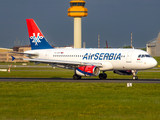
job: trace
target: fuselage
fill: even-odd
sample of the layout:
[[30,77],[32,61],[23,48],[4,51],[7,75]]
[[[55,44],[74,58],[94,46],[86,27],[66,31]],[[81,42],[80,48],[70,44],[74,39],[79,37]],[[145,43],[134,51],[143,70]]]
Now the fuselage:
[[38,54],[37,59],[54,60],[65,61],[76,62],[99,63],[103,65],[100,68],[101,71],[114,70],[138,70],[149,69],[154,67],[157,65],[157,61],[146,52],[141,50],[135,49],[42,49],[38,50],[32,50],[24,52],[27,53]]

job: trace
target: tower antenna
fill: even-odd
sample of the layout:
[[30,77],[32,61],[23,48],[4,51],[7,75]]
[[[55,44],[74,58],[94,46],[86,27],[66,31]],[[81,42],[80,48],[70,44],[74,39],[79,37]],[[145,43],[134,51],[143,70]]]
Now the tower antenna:
[[132,31],[131,34],[131,48],[133,48],[132,45]]
[[98,48],[100,48],[100,34],[98,34]]

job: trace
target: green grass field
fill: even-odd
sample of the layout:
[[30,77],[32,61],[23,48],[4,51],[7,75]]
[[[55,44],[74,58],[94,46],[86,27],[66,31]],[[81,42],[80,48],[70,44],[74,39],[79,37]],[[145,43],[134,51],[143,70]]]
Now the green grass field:
[[[0,120],[59,120],[107,120],[143,120],[141,119],[150,120],[156,120],[160,119],[160,84],[142,84],[134,83],[132,87],[127,88],[126,83],[86,83],[48,82],[0,82]],[[12,78],[72,78],[73,74],[73,70],[69,70],[57,68],[45,67],[42,64],[37,67],[12,67],[10,73],[6,72],[0,72],[0,78],[5,77]],[[160,74],[159,69],[152,69],[150,70],[140,71],[138,74],[139,79],[160,79]],[[109,74],[108,75],[108,79],[131,79],[133,76],[123,76],[115,74],[110,71],[105,73]],[[0,65],[22,65],[22,63],[0,63]],[[33,66],[33,63],[29,63],[28,66]],[[160,62],[160,60],[158,56],[158,65]],[[99,78],[97,77],[91,77],[94,78]]]
[[[73,70],[69,70],[61,69],[55,70],[57,69],[53,70],[51,67],[49,71],[48,69],[44,71],[44,69],[43,69],[39,71],[34,70],[36,71],[28,70],[27,72],[26,69],[24,71],[20,70],[22,71],[11,71],[13,70],[12,68],[10,73],[6,72],[1,72],[0,74],[0,78],[72,78],[73,74],[74,74]],[[160,73],[157,69],[157,71],[151,72],[139,72],[137,75],[139,79],[160,79]],[[132,79],[132,76],[127,76],[115,74],[111,71],[107,71],[109,72],[106,72],[108,76],[107,79]],[[90,78],[99,79],[98,76],[94,76],[96,77],[81,77],[84,78]]]
[[156,120],[160,119],[160,84],[133,84],[133,86],[129,88],[126,87],[126,83],[80,83],[46,82],[0,82],[0,120],[41,120],[45,119],[50,120],[79,120],[83,119],[88,120],[95,120],[99,119],[108,120],[116,120],[114,119],[123,120],[143,120],[141,119],[150,120]]
[[153,57],[155,58],[157,62],[157,66],[156,67],[160,66],[160,57]]

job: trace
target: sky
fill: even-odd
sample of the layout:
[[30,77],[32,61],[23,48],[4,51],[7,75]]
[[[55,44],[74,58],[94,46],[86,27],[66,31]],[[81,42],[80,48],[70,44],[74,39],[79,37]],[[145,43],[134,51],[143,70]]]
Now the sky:
[[[145,47],[147,42],[157,37],[160,30],[160,0],[85,0],[86,4],[85,6],[88,10],[88,16],[82,18],[82,42],[86,42],[86,47],[93,48],[98,48],[98,34],[100,34],[100,47],[105,47],[106,40],[107,40],[109,47],[115,48],[117,47],[130,46],[131,42],[131,31],[133,34],[133,46],[136,48]],[[0,47],[7,48],[12,48],[13,46],[18,44],[23,45],[29,45],[29,38],[26,23],[26,18],[31,18],[35,20],[44,35],[50,44],[59,47],[73,45],[73,18],[67,16],[67,11],[70,6],[70,0],[0,0]],[[20,43],[16,42],[20,40]]]

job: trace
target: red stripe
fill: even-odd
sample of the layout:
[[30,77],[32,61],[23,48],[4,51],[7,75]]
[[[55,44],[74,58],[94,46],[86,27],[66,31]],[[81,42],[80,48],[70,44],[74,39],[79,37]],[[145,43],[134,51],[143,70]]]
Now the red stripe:
[[37,33],[41,33],[38,35],[44,37],[42,33],[33,19],[26,19],[28,29],[29,37],[33,36],[33,33],[35,33],[35,37],[37,37]]

